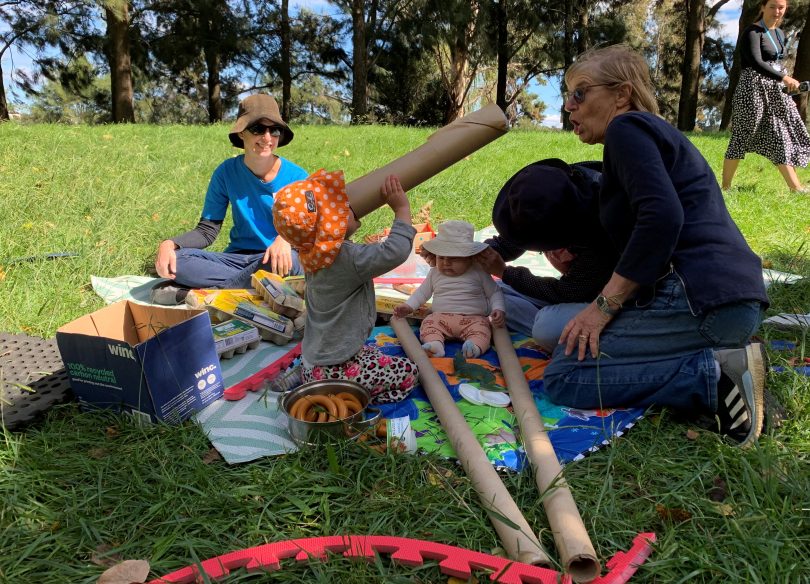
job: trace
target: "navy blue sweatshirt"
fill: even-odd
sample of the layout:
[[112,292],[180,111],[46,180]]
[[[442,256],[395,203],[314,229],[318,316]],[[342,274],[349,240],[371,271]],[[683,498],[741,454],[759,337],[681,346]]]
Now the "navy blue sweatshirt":
[[649,287],[672,267],[683,280],[693,313],[698,314],[717,306],[737,301],[758,300],[767,305],[768,300],[763,280],[760,259],[750,248],[728,212],[714,172],[697,149],[681,132],[659,117],[646,112],[628,112],[617,116],[609,123],[605,136],[603,180],[600,196],[600,220],[621,255],[615,272],[641,285]]

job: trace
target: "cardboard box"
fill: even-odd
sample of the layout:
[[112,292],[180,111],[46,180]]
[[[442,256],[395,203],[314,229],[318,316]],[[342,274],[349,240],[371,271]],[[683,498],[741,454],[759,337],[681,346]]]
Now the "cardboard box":
[[186,310],[142,305],[124,300],[77,319],[59,328],[56,335],[57,344],[71,381],[71,386],[83,409],[102,408],[125,412],[138,419],[171,423],[181,422],[219,398],[223,394],[224,386],[208,313],[204,310]]

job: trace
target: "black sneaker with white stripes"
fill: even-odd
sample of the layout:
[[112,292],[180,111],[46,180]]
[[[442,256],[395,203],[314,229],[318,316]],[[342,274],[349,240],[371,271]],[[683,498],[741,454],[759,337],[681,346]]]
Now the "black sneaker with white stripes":
[[743,447],[749,446],[756,441],[762,430],[764,411],[764,400],[766,365],[764,347],[759,343],[752,343],[743,348],[715,351],[715,357],[720,365],[721,373],[718,381],[717,394],[718,401],[716,415],[719,425],[719,431]]

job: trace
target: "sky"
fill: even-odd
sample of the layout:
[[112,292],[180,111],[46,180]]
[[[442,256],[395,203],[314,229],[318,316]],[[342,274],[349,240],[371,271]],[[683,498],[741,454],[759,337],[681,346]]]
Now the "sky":
[[[562,103],[558,80],[550,80],[545,86],[533,85],[529,90],[538,95],[547,105],[543,125],[551,127],[560,127],[560,110]],[[10,74],[13,68],[20,68],[24,70],[30,66],[31,60],[29,55],[22,54],[13,49],[6,52],[2,58],[3,81],[9,101],[19,102],[23,97],[10,81]],[[738,29],[738,21],[741,8],[742,0],[731,0],[718,13],[718,20],[721,24],[724,38],[732,43],[736,40]],[[290,8],[305,7],[315,14],[336,12],[334,6],[323,0],[293,0]]]

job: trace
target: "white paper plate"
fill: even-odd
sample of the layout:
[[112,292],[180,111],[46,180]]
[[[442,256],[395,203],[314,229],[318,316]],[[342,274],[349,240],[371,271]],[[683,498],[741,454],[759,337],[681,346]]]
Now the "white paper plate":
[[476,405],[488,405],[494,407],[507,407],[510,403],[510,399],[508,395],[504,393],[495,391],[481,390],[470,384],[466,383],[462,383],[459,387],[459,392],[464,399]]

